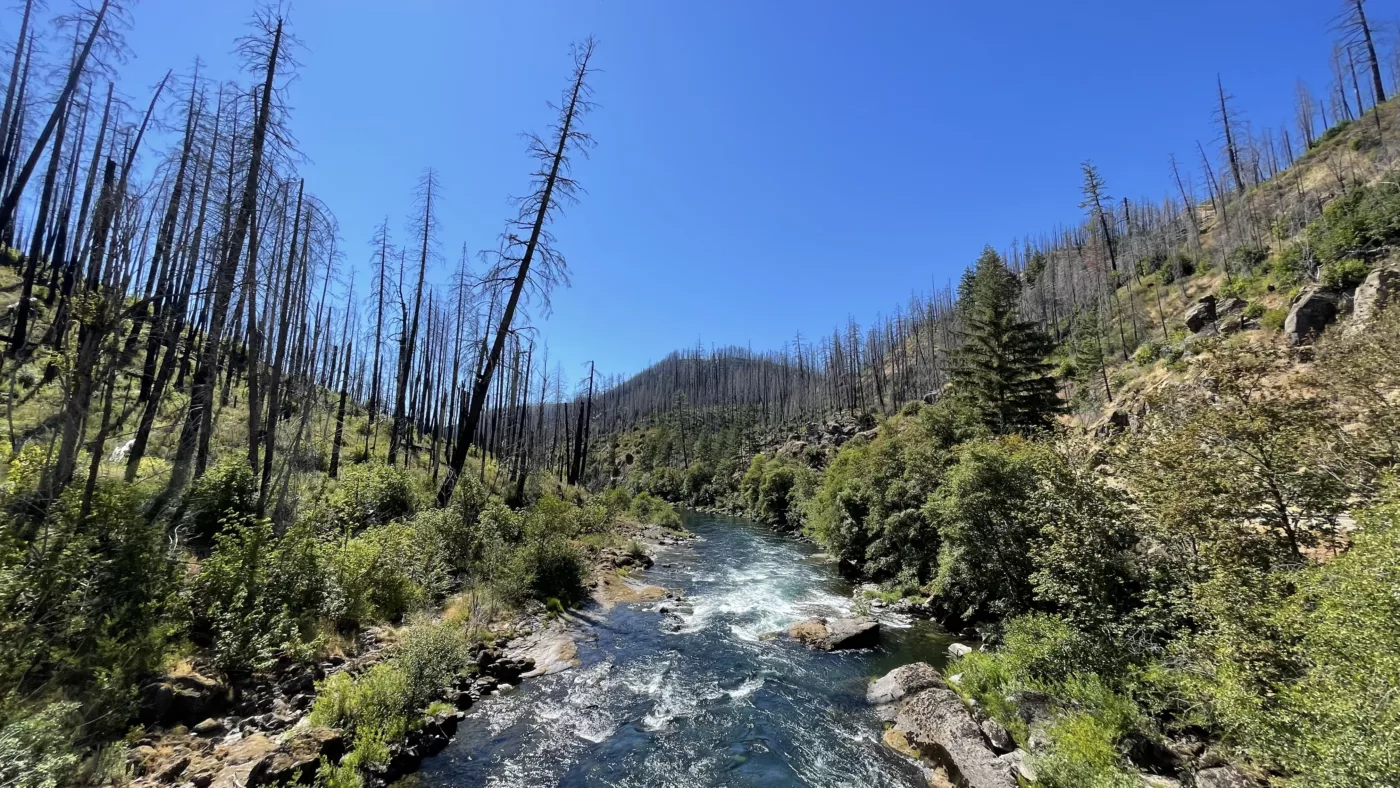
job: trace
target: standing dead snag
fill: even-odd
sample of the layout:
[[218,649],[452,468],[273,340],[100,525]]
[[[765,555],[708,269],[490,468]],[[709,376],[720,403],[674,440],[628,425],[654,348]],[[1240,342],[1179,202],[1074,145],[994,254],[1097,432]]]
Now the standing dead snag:
[[272,95],[279,64],[288,57],[283,47],[283,18],[258,20],[266,38],[254,38],[244,42],[244,52],[260,53],[262,44],[267,44],[264,76],[252,136],[247,177],[227,248],[218,261],[213,280],[214,287],[208,328],[204,336],[191,390],[190,401],[173,460],[171,477],[165,491],[153,501],[151,515],[157,515],[188,483],[195,469],[192,465],[197,450],[207,446],[207,424],[212,424],[209,412],[212,406],[217,362],[222,341],[237,268],[256,205],[259,181],[272,108]]
[[436,219],[433,210],[434,195],[438,185],[435,172],[429,168],[420,181],[419,193],[423,209],[417,230],[421,238],[419,266],[411,316],[404,314],[404,325],[400,340],[400,352],[396,382],[393,420],[391,427],[388,461],[391,465],[396,463],[398,451],[405,440],[409,438],[408,427],[405,423],[405,407],[409,378],[412,367],[419,325],[426,266],[431,252]]
[[[483,368],[475,378],[466,415],[460,420],[449,467],[437,497],[438,506],[446,506],[450,501],[482,414],[493,375],[500,361],[524,289],[528,283],[546,300],[551,286],[566,275],[563,257],[554,250],[547,226],[560,207],[560,200],[574,200],[579,186],[570,176],[569,152],[573,150],[584,152],[593,144],[591,136],[579,129],[578,124],[593,105],[589,99],[592,91],[587,82],[590,62],[596,43],[590,38],[573,49],[574,70],[555,131],[557,138],[552,147],[536,135],[530,137],[530,150],[541,166],[534,174],[535,191],[521,202],[520,214],[509,224],[501,257],[489,278],[502,281],[508,278],[512,281],[511,291]],[[527,231],[529,236],[523,239],[516,233]],[[532,267],[538,261],[532,278]]]
[[[1344,0],[1344,10],[1336,21],[1336,28],[1343,33],[1348,48],[1357,47],[1361,48],[1365,54],[1365,65],[1369,67],[1375,104],[1383,103],[1386,99],[1384,86],[1371,28],[1364,10],[1364,0]],[[1360,105],[1357,113],[1361,112]]]

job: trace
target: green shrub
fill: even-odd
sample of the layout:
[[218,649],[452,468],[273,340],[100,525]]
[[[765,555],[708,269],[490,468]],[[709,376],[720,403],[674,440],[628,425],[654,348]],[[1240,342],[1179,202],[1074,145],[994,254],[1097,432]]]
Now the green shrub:
[[682,519],[676,509],[668,503],[646,492],[641,492],[632,498],[629,508],[629,513],[637,520],[643,523],[652,524],[674,529],[681,527]]
[[79,762],[73,740],[79,728],[79,704],[72,702],[52,703],[0,726],[0,784],[9,788],[61,788],[70,784]]
[[328,497],[326,508],[335,529],[357,531],[411,516],[417,507],[410,476],[400,467],[374,463],[351,466],[345,471],[336,487]]
[[444,695],[458,675],[466,669],[470,660],[467,641],[462,630],[444,622],[434,622],[426,619],[414,623],[401,631],[393,658],[404,673],[406,681],[407,704],[410,709],[424,708]]
[[412,711],[409,675],[394,659],[375,665],[357,678],[344,671],[333,674],[317,685],[317,695],[309,716],[310,724],[343,729],[358,745],[367,732],[381,734],[384,740],[393,741],[401,738],[409,729],[409,716]]
[[254,514],[257,505],[258,487],[252,471],[244,457],[231,457],[219,461],[191,484],[187,495],[183,525],[190,532],[192,540],[198,544],[209,544],[221,529],[223,520],[227,517],[235,518]]
[[1266,310],[1263,304],[1257,301],[1248,303],[1243,311],[1243,317],[1250,319],[1258,319],[1264,315]]
[[1325,286],[1338,289],[1353,289],[1362,283],[1369,272],[1369,266],[1363,261],[1353,258],[1349,258],[1324,265],[1321,270],[1320,281]]
[[429,602],[444,595],[448,586],[449,561],[444,545],[434,537],[437,521],[429,519],[410,523],[393,523],[372,528],[332,550],[329,559],[329,570],[338,594],[334,614],[341,626],[353,627],[373,621],[396,621],[408,613],[421,609]]
[[228,675],[242,675],[267,666],[282,653],[301,649],[327,605],[325,570],[319,545],[307,524],[296,525],[280,538],[274,536],[270,521],[241,518],[228,522],[224,530],[216,537],[213,552],[202,564],[190,590],[191,638],[213,650],[215,664]]
[[58,687],[70,688],[70,697],[82,701],[84,718],[95,722],[94,734],[120,723],[134,701],[136,680],[156,668],[177,629],[177,565],[162,524],[149,522],[142,511],[146,500],[136,488],[117,481],[102,481],[95,488],[88,517],[82,518],[82,485],[70,485],[41,524],[17,519],[0,520],[0,688],[0,703]]
[[1274,332],[1278,332],[1282,330],[1286,321],[1288,313],[1288,309],[1271,309],[1265,311],[1260,318],[1260,325],[1263,330]]
[[1133,355],[1134,362],[1140,365],[1145,366],[1152,364],[1160,357],[1162,346],[1157,342],[1149,340],[1138,347]]

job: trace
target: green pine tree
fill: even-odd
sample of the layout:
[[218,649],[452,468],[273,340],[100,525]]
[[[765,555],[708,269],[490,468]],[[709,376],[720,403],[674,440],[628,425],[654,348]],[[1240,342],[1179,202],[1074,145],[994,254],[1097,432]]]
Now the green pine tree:
[[958,305],[962,324],[961,345],[953,355],[952,385],[954,395],[971,405],[990,429],[999,434],[1031,432],[1047,426],[1062,407],[1057,395],[1057,387],[1045,359],[1052,347],[1052,341],[1031,322],[1021,320],[1018,311],[1021,282],[997,253],[988,246],[960,283]]

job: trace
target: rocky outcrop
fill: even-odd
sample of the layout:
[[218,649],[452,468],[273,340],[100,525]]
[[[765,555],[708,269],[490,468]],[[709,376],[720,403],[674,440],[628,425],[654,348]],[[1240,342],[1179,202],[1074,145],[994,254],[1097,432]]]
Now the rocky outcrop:
[[871,648],[878,644],[880,631],[878,620],[866,617],[836,619],[814,618],[793,624],[788,631],[790,637],[812,648],[824,651],[830,651]]
[[917,662],[895,668],[871,684],[867,692],[867,702],[874,706],[879,706],[894,703],[924,690],[937,687],[946,688],[944,679],[940,672],[927,663]]
[[220,713],[229,706],[229,688],[214,680],[196,673],[177,676],[167,676],[148,684],[141,689],[139,703],[139,719],[143,724],[164,726],[179,725],[193,726]]
[[1284,324],[1284,332],[1295,345],[1310,341],[1322,333],[1326,327],[1335,321],[1340,311],[1341,299],[1337,293],[1321,287],[1313,286],[1305,289],[1294,299]]
[[1193,333],[1198,333],[1210,325],[1215,323],[1217,318],[1216,309],[1216,298],[1212,295],[1207,295],[1200,299],[1185,311],[1184,320],[1187,329]]
[[1400,266],[1392,265],[1373,270],[1356,290],[1354,294],[1354,315],[1351,330],[1358,331],[1363,329],[1374,320],[1378,313],[1389,304],[1395,301],[1400,293]]
[[953,777],[969,788],[1016,788],[1017,783],[1012,764],[999,758],[986,741],[983,731],[956,693],[944,688],[929,688],[904,701],[896,716],[894,728],[920,754],[946,766]]

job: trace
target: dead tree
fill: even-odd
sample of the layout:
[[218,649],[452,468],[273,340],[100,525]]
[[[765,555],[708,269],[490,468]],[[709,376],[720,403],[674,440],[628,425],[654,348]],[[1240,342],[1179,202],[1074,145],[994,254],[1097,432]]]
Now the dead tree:
[[[541,165],[534,175],[537,189],[521,202],[521,213],[510,224],[492,280],[511,280],[511,291],[484,366],[475,379],[466,416],[460,420],[450,464],[437,497],[438,506],[447,506],[467,457],[468,446],[476,432],[495,371],[499,363],[526,285],[533,282],[541,297],[547,297],[549,287],[565,276],[564,259],[554,250],[547,226],[560,207],[560,202],[574,199],[578,188],[570,173],[569,152],[586,151],[592,144],[592,137],[578,128],[578,123],[592,106],[587,78],[595,44],[591,37],[573,50],[574,68],[570,86],[566,92],[552,146],[536,135],[530,138],[530,151]],[[538,262],[537,270],[532,280],[532,266]],[[523,239],[519,232],[529,232]]]

